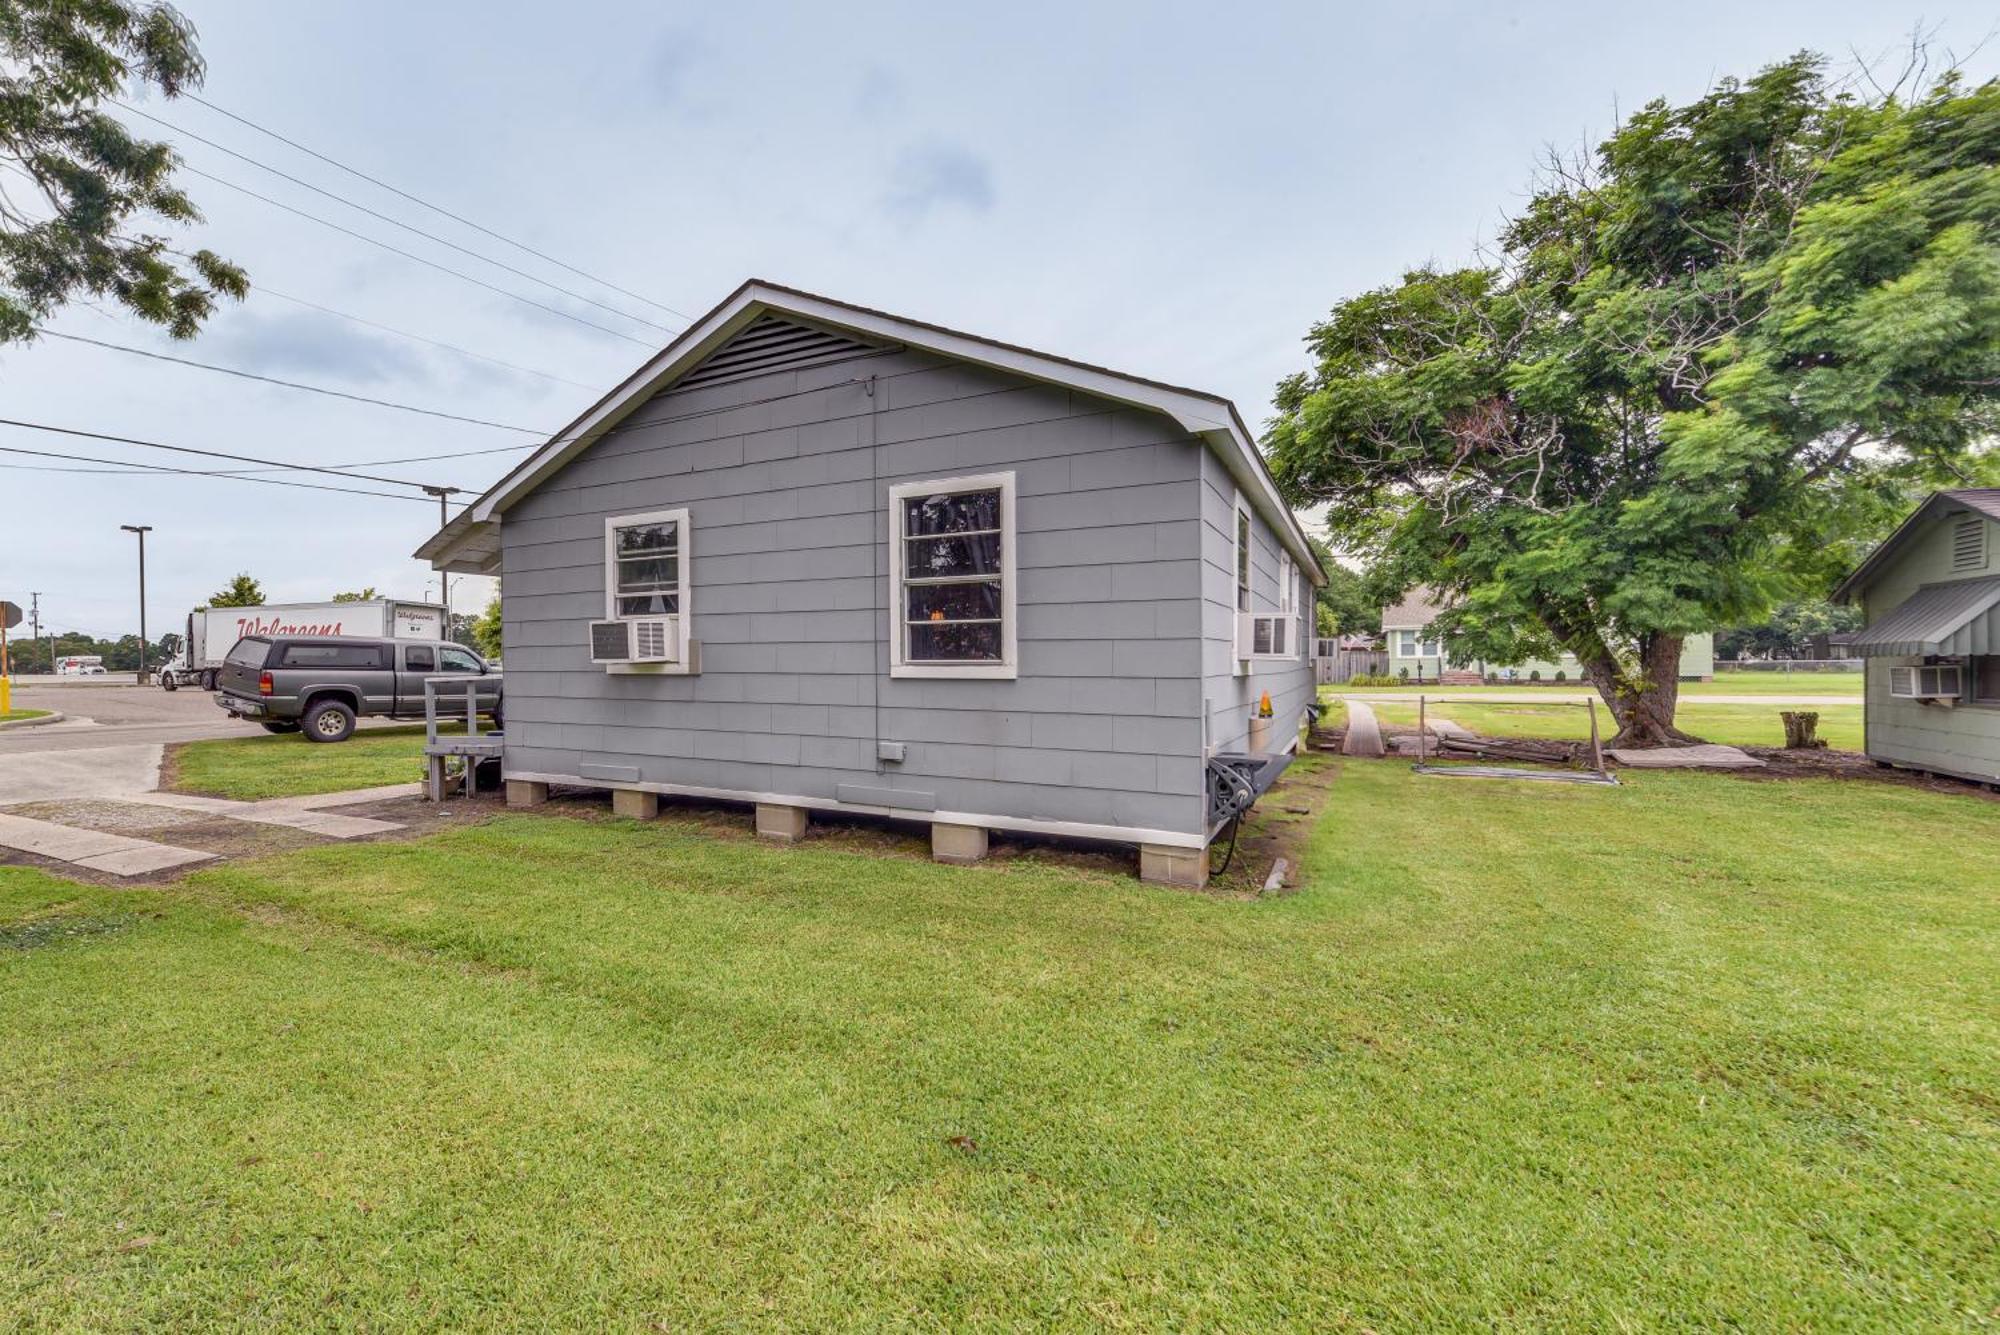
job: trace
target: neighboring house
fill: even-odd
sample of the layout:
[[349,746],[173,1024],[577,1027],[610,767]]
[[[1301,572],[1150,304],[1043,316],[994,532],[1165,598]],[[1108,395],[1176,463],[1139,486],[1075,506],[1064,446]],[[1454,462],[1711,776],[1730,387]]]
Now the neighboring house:
[[1865,624],[1848,645],[1848,652],[1865,659],[1864,722],[1866,753],[1880,763],[1991,783],[2000,782],[2000,488],[1942,491],[1931,496],[1841,584],[1835,600],[1860,604]]
[[[1583,679],[1582,669],[1575,655],[1565,652],[1555,661],[1531,660],[1510,664],[1454,659],[1432,626],[1444,609],[1427,589],[1419,588],[1406,595],[1398,604],[1383,608],[1382,623],[1387,645],[1389,675],[1418,679],[1473,682],[1495,675],[1520,681],[1574,681]],[[1712,680],[1714,672],[1714,634],[1705,631],[1685,638],[1678,672],[1681,680]]]
[[1270,752],[1290,751],[1314,692],[1304,619],[1325,576],[1236,411],[1226,400],[753,280],[711,311],[424,544],[417,554],[441,569],[506,575],[503,629],[508,695],[504,766],[512,801],[540,801],[550,783],[615,789],[619,810],[649,811],[662,793],[757,803],[760,833],[797,838],[812,810],[930,821],[938,856],[961,860],[983,854],[989,828],[1139,844],[1146,878],[1199,885],[1216,831],[1209,758],[1253,748],[1251,712],[1268,692],[1275,717],[1256,734]]

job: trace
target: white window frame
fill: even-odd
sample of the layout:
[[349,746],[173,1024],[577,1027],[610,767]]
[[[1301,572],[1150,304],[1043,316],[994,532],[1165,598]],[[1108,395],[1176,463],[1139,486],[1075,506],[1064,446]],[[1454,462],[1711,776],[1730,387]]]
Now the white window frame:
[[1254,518],[1240,491],[1235,489],[1232,497],[1230,574],[1232,591],[1231,622],[1232,649],[1234,657],[1234,676],[1249,675],[1251,659],[1248,646],[1243,640],[1242,628],[1244,615],[1254,609]]
[[629,671],[642,668],[649,673],[692,673],[695,669],[692,648],[693,611],[691,595],[692,537],[691,511],[687,507],[607,516],[604,527],[605,620],[630,620],[651,619],[661,614],[622,616],[618,613],[616,529],[651,524],[674,523],[677,528],[676,546],[678,574],[676,585],[678,644],[677,661],[663,664],[613,665],[609,671]]
[[[1015,680],[1019,670],[1017,601],[1016,502],[1015,473],[1011,471],[892,484],[887,500],[890,585],[888,620],[891,678]],[[998,489],[1000,494],[1001,582],[1001,659],[958,662],[909,661],[905,585],[904,502],[914,496]]]
[[[1443,658],[1442,639],[1425,639],[1421,630],[1399,629],[1395,632],[1398,637],[1395,657],[1410,659]],[[1407,649],[1414,642],[1414,652]]]

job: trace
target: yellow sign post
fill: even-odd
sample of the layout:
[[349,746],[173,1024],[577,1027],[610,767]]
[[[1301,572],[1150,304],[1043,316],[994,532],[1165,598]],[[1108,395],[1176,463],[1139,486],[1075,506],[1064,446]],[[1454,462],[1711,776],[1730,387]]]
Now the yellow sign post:
[[11,681],[7,631],[21,622],[22,616],[21,608],[10,601],[0,600],[0,717],[11,711]]

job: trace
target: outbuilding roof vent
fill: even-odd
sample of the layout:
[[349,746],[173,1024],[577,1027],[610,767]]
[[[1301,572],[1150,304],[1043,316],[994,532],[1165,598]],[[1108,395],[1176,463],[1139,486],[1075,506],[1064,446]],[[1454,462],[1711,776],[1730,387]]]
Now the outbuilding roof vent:
[[676,389],[698,388],[778,371],[820,365],[874,354],[888,349],[866,344],[840,334],[765,314],[755,319],[677,382]]
[[1987,561],[1986,539],[1987,521],[1977,516],[1965,516],[1957,520],[1952,533],[1952,552],[1951,567],[1954,572],[1982,570]]

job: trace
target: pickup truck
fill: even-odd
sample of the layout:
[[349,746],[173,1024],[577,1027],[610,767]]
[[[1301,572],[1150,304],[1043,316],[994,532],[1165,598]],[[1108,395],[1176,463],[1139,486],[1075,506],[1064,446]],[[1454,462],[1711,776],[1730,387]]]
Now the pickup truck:
[[[476,707],[500,727],[502,715],[502,674],[472,651],[458,644],[375,637],[277,636],[252,635],[240,639],[225,657],[217,678],[216,703],[233,716],[255,722],[272,733],[301,732],[308,741],[335,743],[351,737],[360,716],[423,719],[425,678],[460,675],[475,682]],[[463,691],[450,689],[440,697],[440,712],[462,715]]]

